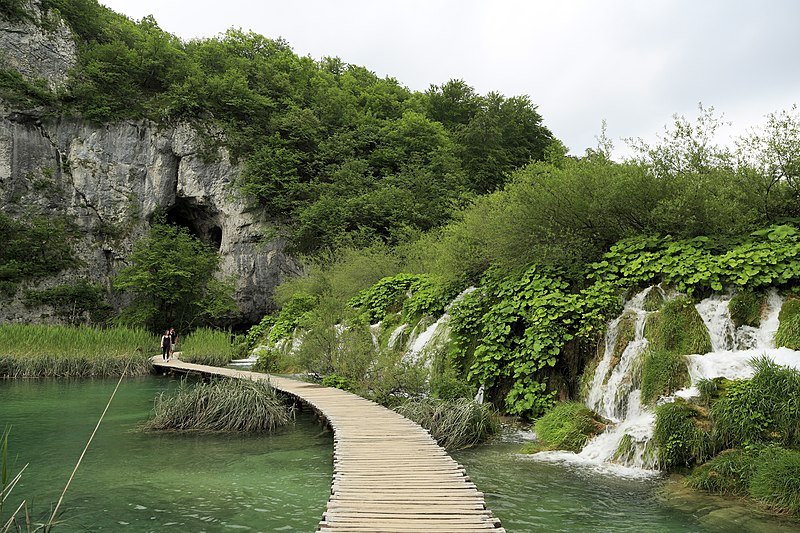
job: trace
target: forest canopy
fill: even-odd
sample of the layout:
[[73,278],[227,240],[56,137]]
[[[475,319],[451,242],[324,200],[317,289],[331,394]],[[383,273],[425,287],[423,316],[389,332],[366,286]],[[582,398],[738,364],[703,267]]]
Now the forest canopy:
[[[312,254],[381,243],[394,245],[450,221],[454,212],[477,196],[501,188],[515,169],[542,157],[554,138],[528,96],[507,97],[496,92],[480,95],[463,80],[451,80],[422,92],[411,91],[392,77],[380,78],[367,69],[330,56],[318,60],[297,55],[286,41],[232,29],[216,37],[184,41],[161,29],[151,15],[135,22],[100,5],[94,0],[42,0],[51,23],[61,16],[72,29],[78,45],[78,62],[64,88],[54,95],[36,83],[27,83],[12,71],[0,75],[0,95],[6,100],[59,113],[75,113],[97,123],[146,118],[162,123],[191,120],[204,133],[208,156],[223,145],[244,170],[235,184],[238,190],[266,220],[280,222],[297,253]],[[15,3],[0,7],[0,16],[13,20],[21,16]]]

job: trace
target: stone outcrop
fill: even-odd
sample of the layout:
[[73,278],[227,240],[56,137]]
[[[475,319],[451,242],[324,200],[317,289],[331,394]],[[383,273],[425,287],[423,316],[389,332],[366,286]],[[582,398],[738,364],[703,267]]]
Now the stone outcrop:
[[[148,231],[153,214],[160,208],[166,210],[167,220],[186,227],[195,235],[218,251],[222,258],[222,275],[236,278],[236,298],[241,312],[239,323],[257,322],[272,306],[273,288],[285,277],[298,271],[295,262],[284,253],[285,244],[281,238],[265,239],[264,235],[277,233],[255,217],[230,185],[240,171],[223,148],[201,154],[204,136],[216,135],[207,124],[179,124],[166,126],[143,120],[96,125],[77,117],[53,117],[35,110],[12,110],[0,103],[0,210],[16,218],[38,215],[59,215],[73,221],[80,235],[73,247],[81,266],[40,282],[40,288],[86,280],[106,286],[111,304],[120,305],[110,288],[114,275],[126,264],[134,242]],[[28,15],[13,22],[0,19],[0,68],[14,69],[30,81],[43,80],[51,89],[64,84],[77,53],[71,33],[55,12],[42,12],[41,0],[28,0]],[[20,302],[23,286],[15,299],[0,301],[0,322],[56,320],[47,309],[28,309]]]
[[77,55],[75,42],[68,27],[56,14],[42,12],[40,0],[29,0],[27,7],[28,19],[14,21],[8,21],[0,17],[0,67],[16,70],[29,81],[43,79],[52,90],[64,84],[67,79],[68,71],[75,64]]
[[[236,295],[244,322],[255,322],[270,308],[273,289],[285,276],[296,272],[296,264],[283,252],[284,244],[280,238],[262,242],[266,229],[246,208],[246,204],[230,186],[240,169],[231,163],[224,149],[219,149],[210,162],[199,153],[201,141],[196,130],[186,123],[163,129],[147,121],[125,122],[97,127],[74,117],[46,120],[13,111],[0,116],[0,209],[16,218],[36,213],[64,215],[75,223],[81,235],[74,249],[84,266],[60,275],[52,284],[85,279],[110,287],[112,277],[126,262],[134,241],[146,233],[156,208],[166,209],[168,220],[184,226],[203,241],[217,249],[222,257],[222,274],[236,276]],[[0,322],[34,319],[23,306],[10,304],[0,308]]]

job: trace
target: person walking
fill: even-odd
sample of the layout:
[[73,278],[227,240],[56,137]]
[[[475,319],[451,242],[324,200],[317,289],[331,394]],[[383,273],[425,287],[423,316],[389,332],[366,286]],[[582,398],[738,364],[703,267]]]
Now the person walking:
[[177,344],[177,339],[178,337],[175,328],[170,328],[169,333],[171,342],[170,347],[170,357],[174,356],[175,348]]
[[161,339],[162,359],[165,361],[169,360],[172,348],[172,343],[169,329],[168,331],[167,329]]

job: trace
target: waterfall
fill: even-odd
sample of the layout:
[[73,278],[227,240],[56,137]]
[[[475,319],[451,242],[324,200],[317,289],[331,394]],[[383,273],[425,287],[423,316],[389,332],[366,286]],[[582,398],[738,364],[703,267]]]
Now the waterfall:
[[[655,424],[655,415],[652,409],[642,405],[638,386],[639,362],[648,344],[643,332],[648,312],[644,310],[643,303],[648,292],[655,286],[637,294],[625,305],[623,314],[609,323],[606,334],[603,357],[598,364],[585,404],[611,422],[606,431],[590,440],[578,455],[571,452],[544,452],[532,455],[533,459],[581,464],[618,475],[639,477],[656,474],[655,450],[650,442]],[[754,357],[765,356],[778,364],[800,369],[800,352],[784,348],[774,348],[774,337],[778,327],[778,317],[783,301],[774,289],[768,293],[759,328],[741,326],[737,328],[731,319],[729,309],[732,294],[715,294],[701,301],[695,306],[708,330],[713,345],[710,353],[686,355],[686,361],[691,383],[689,388],[676,392],[674,396],[660,399],[659,403],[673,401],[675,397],[691,398],[698,395],[695,385],[702,379],[721,377],[732,379],[745,379],[753,376],[753,370],[749,363]],[[619,356],[620,330],[624,322],[632,320],[635,324],[633,338]]]
[[[779,325],[778,318],[783,301],[774,289],[768,293],[760,327],[742,326],[736,328],[727,314],[727,321],[716,322],[714,317],[705,315],[701,311],[701,316],[706,323],[713,340],[715,335],[719,336],[721,331],[730,331],[732,342],[721,347],[714,346],[714,351],[706,354],[694,354],[686,356],[691,383],[691,387],[675,394],[684,397],[690,397],[698,395],[695,385],[700,380],[721,377],[729,379],[746,379],[752,377],[754,371],[748,362],[755,357],[764,356],[781,365],[800,369],[800,352],[785,348],[775,348],[774,337]],[[730,296],[721,299],[727,306]],[[705,300],[698,305],[699,312]],[[702,307],[703,311],[707,312],[709,307]]]

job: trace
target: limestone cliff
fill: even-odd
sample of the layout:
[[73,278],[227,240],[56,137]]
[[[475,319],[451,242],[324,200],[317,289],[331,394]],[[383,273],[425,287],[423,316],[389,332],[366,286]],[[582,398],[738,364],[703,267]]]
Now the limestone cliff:
[[[240,171],[223,148],[201,157],[199,150],[202,144],[198,131],[206,126],[183,123],[167,126],[142,120],[100,125],[89,123],[79,117],[51,117],[33,110],[14,110],[0,102],[0,210],[16,218],[40,214],[64,215],[76,223],[80,236],[74,248],[83,265],[43,282],[43,287],[85,279],[110,288],[113,276],[126,262],[134,241],[146,233],[153,214],[159,206],[167,211],[168,220],[182,225],[221,253],[223,274],[236,276],[236,295],[243,322],[257,321],[271,306],[273,288],[286,275],[296,271],[296,265],[285,253],[282,239],[262,240],[269,229],[260,224],[230,185]],[[74,60],[74,44],[63,36],[66,29],[61,22],[51,24],[51,32],[26,19],[15,23],[0,22],[1,67],[14,67],[28,79],[43,78],[52,88],[63,83]],[[54,319],[46,309],[28,309],[17,298],[0,303],[0,322]],[[34,0],[29,5],[35,14],[38,3]]]

